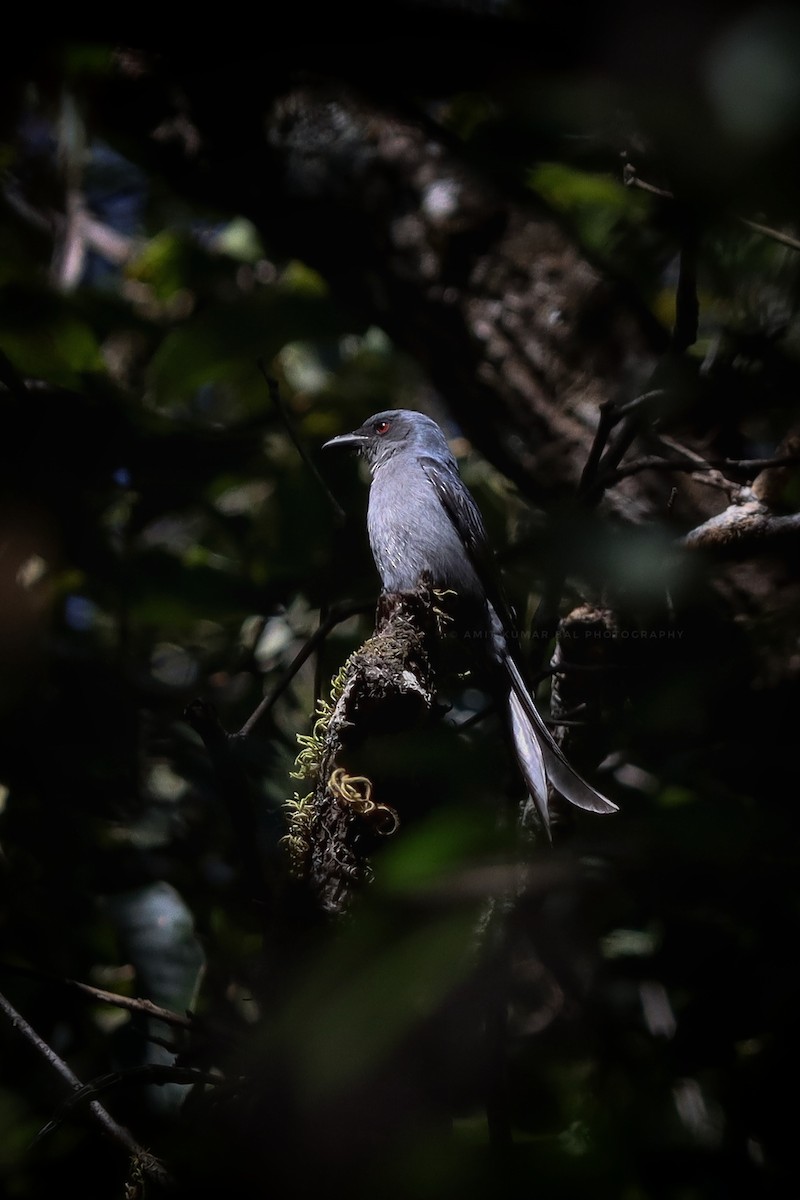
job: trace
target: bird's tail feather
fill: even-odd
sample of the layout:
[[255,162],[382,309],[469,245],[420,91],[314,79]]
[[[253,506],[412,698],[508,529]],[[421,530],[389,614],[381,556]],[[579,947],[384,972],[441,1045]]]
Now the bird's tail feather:
[[618,806],[585,781],[569,763],[544,722],[515,663],[506,650],[501,655],[503,665],[509,677],[511,687],[509,702],[514,740],[521,769],[549,837],[549,817],[547,805],[547,781],[566,800],[579,808],[598,813],[618,812]]
[[512,735],[517,758],[521,772],[540,819],[549,839],[552,840],[548,804],[548,780],[542,748],[526,714],[513,688],[509,691],[509,706]]

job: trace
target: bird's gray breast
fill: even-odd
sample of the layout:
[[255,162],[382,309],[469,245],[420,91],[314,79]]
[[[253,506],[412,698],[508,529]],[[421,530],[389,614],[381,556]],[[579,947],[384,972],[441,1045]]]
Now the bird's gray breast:
[[377,468],[371,485],[368,513],[368,530],[372,552],[385,591],[414,590],[424,572],[429,574],[434,586],[452,589],[464,596],[480,596],[482,589],[460,537],[421,466],[407,456],[397,456]]

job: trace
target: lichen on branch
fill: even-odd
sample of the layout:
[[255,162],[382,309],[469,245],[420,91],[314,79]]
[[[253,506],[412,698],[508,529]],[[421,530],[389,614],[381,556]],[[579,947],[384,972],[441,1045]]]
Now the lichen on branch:
[[434,709],[435,697],[430,649],[438,619],[436,596],[425,582],[415,592],[384,594],[379,603],[375,633],[351,655],[332,682],[329,699],[317,702],[316,718],[311,734],[297,735],[301,747],[292,776],[312,783],[312,789],[302,797],[297,792],[287,806],[289,828],[285,840],[294,874],[306,880],[324,910],[336,915],[346,908],[354,891],[370,877],[369,853],[376,837],[391,836],[400,826],[400,815],[380,798],[371,780],[357,769],[359,748],[370,734],[403,731],[428,719]]

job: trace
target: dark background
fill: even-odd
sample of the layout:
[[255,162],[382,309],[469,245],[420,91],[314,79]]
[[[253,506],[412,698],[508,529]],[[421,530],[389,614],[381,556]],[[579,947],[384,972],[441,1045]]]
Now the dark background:
[[[592,9],[407,4],[380,11],[387,41],[321,40],[328,28],[200,31],[193,45],[151,33],[5,47],[0,139],[0,832],[2,993],[83,1084],[118,1072],[99,1100],[190,1194],[521,1195],[683,1199],[784,1194],[792,1178],[797,1037],[797,467],[763,472],[763,461],[797,455],[800,24],[788,6],[607,6]],[[375,842],[371,880],[340,919],[323,918],[310,890],[289,874],[284,803],[310,786],[290,776],[318,694],[370,631],[378,585],[364,536],[365,482],[352,462],[319,454],[323,441],[387,407],[422,407],[443,424],[487,520],[520,621],[532,675],[548,670],[557,616],[591,602],[605,633],[573,647],[580,666],[565,691],[584,719],[567,742],[586,774],[621,806],[614,818],[562,815],[553,849],[514,830],[519,787],[491,719],[454,730],[481,703],[468,690],[445,722],[368,741],[351,770],[372,775],[402,820],[398,834]],[[83,1104],[59,1109],[71,1089],[6,1013],[0,1022],[0,1167],[8,1196],[37,1197],[70,1184],[88,1196],[158,1193]],[[237,753],[232,783],[184,714],[201,697],[234,732],[274,688],[332,604],[354,601],[363,609],[335,627]],[[654,393],[595,492],[579,490],[602,410]],[[191,1036],[64,985],[68,978],[201,1016]],[[178,1038],[182,1068],[215,1072],[216,1082],[191,1092],[147,1033]],[[758,509],[758,526],[715,542],[705,523],[749,504]],[[344,524],[287,430],[287,423],[347,514]],[[247,783],[244,833],[231,797]]]

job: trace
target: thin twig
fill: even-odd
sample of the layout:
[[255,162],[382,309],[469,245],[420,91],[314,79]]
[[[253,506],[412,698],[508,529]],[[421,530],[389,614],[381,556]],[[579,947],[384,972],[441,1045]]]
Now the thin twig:
[[277,380],[269,373],[263,360],[259,358],[256,362],[267,385],[271,399],[293,444],[297,450],[302,460],[326,496],[334,512],[337,521],[343,525],[346,520],[346,514],[330,490],[295,430],[281,395]]
[[164,1008],[147,999],[129,997],[101,989],[74,979],[57,977],[22,966],[0,962],[0,973],[41,980],[55,986],[71,990],[76,990],[100,1002],[129,1011],[139,1013],[159,1020],[166,1024],[186,1029],[195,1029],[195,1020],[190,1016],[186,1016]]
[[607,401],[600,405],[598,426],[579,481],[578,490],[579,495],[587,495],[594,485],[600,461],[607,444],[612,429],[619,419],[618,411],[611,401]]
[[763,470],[776,467],[800,464],[800,458],[794,454],[775,458],[734,460],[728,458],[710,459],[699,461],[689,459],[681,460],[673,460],[656,457],[648,457],[620,466],[608,478],[603,481],[606,486],[613,484],[624,478],[649,470],[688,472],[698,471],[725,470],[741,471],[755,476]]
[[65,986],[78,990],[104,1003],[135,1013],[140,1013],[173,1026],[185,1029],[193,1029],[195,1024],[192,1018],[164,1008],[145,998],[128,997],[94,987],[76,980],[68,979],[64,980]]
[[37,1134],[35,1140],[39,1141],[60,1126],[67,1117],[79,1106],[87,1101],[93,1103],[92,1097],[123,1087],[173,1083],[190,1086],[202,1083],[218,1086],[225,1082],[221,1076],[194,1068],[173,1066],[165,1064],[150,1064],[114,1072],[100,1076],[81,1086],[70,1096],[61,1102],[55,1115]]
[[[654,401],[663,399],[666,394],[663,389],[652,389],[619,406],[608,401],[601,406],[599,423],[578,486],[578,496],[584,505],[596,505],[609,485],[605,480],[608,475],[615,481],[614,471],[634,439],[641,422],[640,411]],[[616,425],[621,427],[612,441],[611,435]]]
[[262,701],[237,733],[229,734],[223,727],[213,706],[198,698],[185,709],[185,717],[203,741],[216,774],[220,793],[227,806],[249,888],[259,908],[265,939],[269,935],[274,914],[274,892],[268,887],[258,846],[257,825],[253,804],[252,789],[236,746],[245,741],[258,723],[271,709],[315,648],[337,623],[353,613],[367,610],[365,604],[333,608],[325,620],[308,640],[272,690]]
[[246,739],[258,723],[269,713],[303,665],[319,645],[336,625],[356,614],[370,611],[374,605],[361,602],[333,606],[325,618],[305,643],[268,695],[262,701],[237,733],[230,735],[233,739],[240,740]]
[[800,250],[800,240],[780,230],[773,229],[760,223],[744,217],[740,216],[736,218],[744,225],[751,230],[778,242],[794,250]]
[[634,187],[647,193],[658,196],[660,198],[672,200],[674,199],[672,192],[649,183],[639,177],[634,166],[630,162],[626,162],[623,168],[623,182],[626,187]]
[[[615,436],[609,440],[609,444],[600,461],[597,472],[598,493],[594,501],[598,501],[603,490],[602,481],[607,474],[617,468],[620,461],[633,442],[640,428],[640,421],[637,414],[631,414],[622,420]],[[591,493],[587,493],[587,498],[591,498]]]
[[658,400],[663,400],[667,398],[668,393],[665,389],[657,388],[643,393],[617,407],[616,411],[618,419],[625,417],[633,413],[651,403]]
[[[148,1151],[138,1144],[126,1128],[118,1124],[96,1099],[89,1102],[89,1109],[95,1120],[109,1136],[140,1164],[141,1169],[160,1184],[171,1183],[168,1173],[161,1163]],[[11,1023],[75,1092],[80,1091],[84,1086],[71,1069],[22,1017],[0,992],[0,1007]]]
[[[585,505],[596,503],[603,491],[602,481],[612,464],[615,468],[633,440],[639,427],[638,410],[646,399],[660,395],[658,391],[645,394],[621,408],[607,402],[601,406],[598,426],[578,487],[578,495]],[[616,426],[621,426],[612,439],[612,432]]]
[[[795,250],[800,250],[800,240],[784,231],[775,229],[738,214],[734,214],[735,219],[750,230]],[[626,186],[635,188],[663,199],[674,200],[674,194],[670,191],[651,184],[639,177],[634,166],[626,162],[623,172],[623,181]]]

